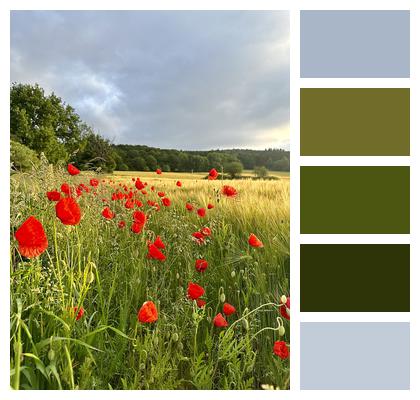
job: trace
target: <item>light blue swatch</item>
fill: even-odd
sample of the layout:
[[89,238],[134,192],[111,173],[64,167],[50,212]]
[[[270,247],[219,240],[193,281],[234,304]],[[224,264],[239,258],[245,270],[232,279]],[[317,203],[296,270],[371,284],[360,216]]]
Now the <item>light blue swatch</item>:
[[336,11],[320,10],[312,11],[306,10],[300,12],[300,54],[301,78],[408,78],[410,74],[410,11],[398,10],[374,10],[360,11],[356,10]]
[[409,389],[410,383],[410,328],[408,322],[391,322],[361,323],[346,322],[334,323],[313,322],[309,323],[301,323],[301,348],[301,374],[300,378],[301,389],[342,390],[354,389],[359,390],[390,390],[394,389],[402,390]]

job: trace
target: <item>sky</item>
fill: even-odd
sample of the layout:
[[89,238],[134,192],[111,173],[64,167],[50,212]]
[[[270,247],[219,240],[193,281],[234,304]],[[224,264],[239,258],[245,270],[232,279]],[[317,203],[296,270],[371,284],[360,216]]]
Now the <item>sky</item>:
[[289,14],[285,11],[13,11],[11,15],[11,82],[38,84],[48,93],[53,92],[74,107],[83,120],[114,143],[141,144],[157,147],[190,150],[204,150],[230,148],[264,149],[269,147],[289,149]]

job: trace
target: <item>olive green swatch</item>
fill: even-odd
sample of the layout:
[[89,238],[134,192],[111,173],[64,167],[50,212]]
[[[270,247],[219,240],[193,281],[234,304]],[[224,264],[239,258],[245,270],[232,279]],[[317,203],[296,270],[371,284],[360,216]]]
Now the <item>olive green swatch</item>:
[[300,230],[302,234],[410,234],[410,171],[408,166],[302,166],[300,176]]
[[406,88],[302,88],[300,94],[300,139],[302,156],[410,156],[410,89]]
[[302,312],[410,312],[410,248],[408,244],[302,244],[300,248],[300,308]]

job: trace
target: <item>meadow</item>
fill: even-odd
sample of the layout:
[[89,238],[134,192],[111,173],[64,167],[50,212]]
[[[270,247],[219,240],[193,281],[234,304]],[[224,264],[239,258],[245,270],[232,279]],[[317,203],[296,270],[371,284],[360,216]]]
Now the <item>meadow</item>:
[[[87,171],[71,176],[67,171],[44,163],[34,171],[11,174],[11,252],[10,256],[11,296],[11,387],[18,389],[289,389],[290,302],[289,295],[289,178],[280,173],[277,180],[207,180],[207,174],[136,172],[116,172],[109,176]],[[28,258],[23,255],[14,234],[29,216],[33,216],[42,224],[49,244],[41,254]],[[81,211],[81,221],[66,226],[58,216],[58,202],[47,198],[46,191],[59,191],[63,183],[69,183],[70,193],[60,193],[60,198],[74,197]],[[222,186],[233,186],[237,192],[223,194]],[[140,223],[135,212],[144,214]],[[133,228],[136,221],[142,226]]]

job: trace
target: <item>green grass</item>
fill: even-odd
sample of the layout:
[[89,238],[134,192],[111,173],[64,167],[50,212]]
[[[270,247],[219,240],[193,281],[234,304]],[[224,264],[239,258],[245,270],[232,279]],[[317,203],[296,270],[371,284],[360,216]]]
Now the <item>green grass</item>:
[[[289,322],[281,319],[287,332],[281,338],[277,330],[280,296],[289,292],[289,180],[261,181],[244,180],[223,182],[235,186],[239,193],[236,199],[221,197],[218,192],[222,182],[203,180],[201,174],[188,174],[116,173],[110,178],[116,181],[114,191],[122,181],[132,186],[131,176],[139,176],[166,193],[173,203],[156,213],[146,204],[142,209],[151,215],[144,231],[137,236],[129,230],[132,210],[124,209],[124,202],[113,201],[109,204],[118,217],[108,222],[101,215],[103,205],[102,198],[109,198],[113,188],[108,184],[101,184],[97,196],[85,193],[78,199],[83,215],[80,225],[73,227],[64,226],[55,216],[54,204],[46,200],[45,191],[58,188],[62,182],[88,182],[90,174],[85,173],[73,178],[65,172],[43,164],[38,171],[11,176],[11,235],[30,214],[41,220],[50,242],[47,251],[35,259],[22,259],[12,236],[11,245],[11,387],[20,389],[260,389],[262,384],[289,389],[289,360],[283,360],[272,353],[274,340],[284,340],[289,344]],[[156,302],[160,317],[156,323],[147,325],[137,322],[137,310],[147,299]],[[147,259],[147,239],[152,240],[159,234],[167,246],[164,252],[167,256],[166,262]],[[229,327],[222,329],[213,326],[212,320],[222,307],[222,292],[228,302],[236,307],[237,313],[228,317]],[[200,309],[185,296],[189,280],[205,287],[206,308]],[[212,237],[205,245],[197,246],[190,235],[204,226],[211,227]],[[212,203],[216,206],[203,219],[185,210],[187,200],[199,207]],[[246,241],[252,231],[264,242],[264,248],[251,248]],[[210,266],[203,274],[195,270],[194,263],[197,258],[205,258]],[[86,314],[77,322],[70,310],[83,305]],[[147,199],[159,200],[152,191],[146,198],[140,194],[140,198],[145,204]],[[128,228],[118,229],[116,225],[121,218],[127,221]],[[184,185],[179,189],[175,184],[176,179],[181,179]]]

